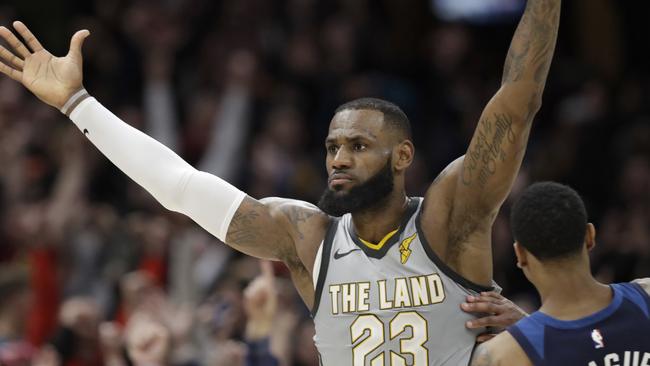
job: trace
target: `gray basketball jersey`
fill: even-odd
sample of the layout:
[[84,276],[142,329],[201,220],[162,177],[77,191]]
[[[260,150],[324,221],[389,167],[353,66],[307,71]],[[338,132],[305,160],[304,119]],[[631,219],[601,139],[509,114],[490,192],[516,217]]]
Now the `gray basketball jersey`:
[[412,198],[400,227],[391,237],[375,245],[362,242],[355,233],[350,213],[332,223],[323,242],[322,255],[316,288],[316,295],[313,314],[316,330],[315,342],[324,366],[442,365],[451,366],[468,365],[475,343],[476,336],[483,330],[467,330],[464,324],[473,317],[459,308],[467,295],[491,289],[471,283],[454,272],[439,259],[428,245],[420,227],[419,216],[422,198]]

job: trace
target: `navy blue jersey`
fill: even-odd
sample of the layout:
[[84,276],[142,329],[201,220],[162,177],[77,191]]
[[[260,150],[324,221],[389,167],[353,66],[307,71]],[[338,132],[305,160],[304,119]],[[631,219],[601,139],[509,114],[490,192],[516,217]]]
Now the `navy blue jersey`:
[[519,344],[535,366],[650,366],[650,297],[639,285],[631,283],[611,285],[614,295],[610,305],[597,313],[574,321],[561,321],[540,312],[536,312],[507,329]]

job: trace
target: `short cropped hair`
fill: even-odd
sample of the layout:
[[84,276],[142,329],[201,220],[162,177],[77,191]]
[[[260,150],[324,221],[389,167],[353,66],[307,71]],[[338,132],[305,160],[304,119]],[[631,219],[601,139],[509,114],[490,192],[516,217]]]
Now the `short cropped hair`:
[[532,185],[525,190],[513,207],[511,214],[511,222],[514,239],[522,246],[540,260],[558,260],[576,256],[580,251],[584,243],[587,221],[587,215],[584,203],[578,193],[568,186],[553,182],[540,182]]
[[371,98],[367,97],[353,100],[343,104],[336,109],[335,114],[336,114],[344,110],[376,110],[383,113],[385,126],[401,133],[403,138],[412,139],[412,135],[410,121],[404,112],[395,104],[388,101],[377,98]]

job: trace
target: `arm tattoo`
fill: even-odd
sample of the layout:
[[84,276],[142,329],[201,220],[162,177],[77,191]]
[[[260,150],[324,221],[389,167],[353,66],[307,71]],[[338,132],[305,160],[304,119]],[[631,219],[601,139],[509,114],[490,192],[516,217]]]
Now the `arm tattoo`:
[[[447,251],[445,257],[446,263],[455,266],[459,266],[461,261],[460,257],[466,248],[463,244],[468,242],[469,236],[478,231],[487,231],[491,229],[491,225],[499,211],[494,211],[485,216],[481,211],[464,207],[459,207],[453,206],[449,213],[449,227],[450,227],[448,240]],[[456,211],[460,212],[457,215]]]
[[497,366],[497,364],[493,362],[492,358],[487,348],[483,345],[479,345],[476,349],[471,361],[470,366]]
[[505,146],[516,143],[516,137],[512,128],[513,122],[513,118],[507,114],[496,114],[491,118],[487,117],[479,122],[479,126],[475,134],[476,142],[466,156],[462,171],[462,183],[467,186],[477,181],[481,189],[485,188],[488,179],[496,173],[498,161],[504,162],[507,156]]
[[[526,8],[513,38],[505,63],[502,84],[524,80],[529,80],[536,84],[536,89],[531,98],[536,101],[541,95],[549,70],[555,47],[558,32],[561,4],[561,0],[528,0]],[[532,102],[529,106],[529,119],[536,112],[536,104]]]
[[304,235],[301,229],[302,224],[304,223],[313,216],[317,214],[317,212],[313,210],[295,206],[292,206],[285,210],[285,214],[298,235],[300,240],[304,240]]
[[561,0],[528,0],[527,5],[511,44],[504,68],[502,83],[521,80],[529,70],[534,70],[534,80],[539,83],[543,81],[547,75],[554,49],[558,30],[561,4]]
[[227,239],[228,244],[244,248],[257,246],[263,235],[260,229],[261,225],[257,222],[261,216],[261,210],[266,209],[264,205],[258,202],[253,202],[251,207],[242,210],[238,210],[233,217],[228,230]]

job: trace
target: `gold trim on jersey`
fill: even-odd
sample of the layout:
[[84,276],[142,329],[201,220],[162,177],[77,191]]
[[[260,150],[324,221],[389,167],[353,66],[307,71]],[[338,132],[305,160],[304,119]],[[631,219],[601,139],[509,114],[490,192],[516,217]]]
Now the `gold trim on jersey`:
[[360,237],[358,237],[361,242],[366,246],[371,249],[376,250],[380,250],[386,243],[391,238],[399,231],[399,228],[398,228],[384,236],[379,243],[375,244],[369,242],[365,240]]

